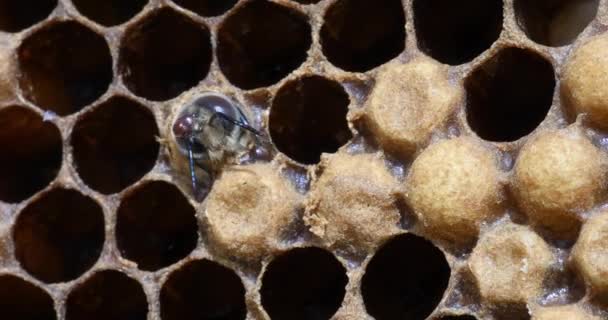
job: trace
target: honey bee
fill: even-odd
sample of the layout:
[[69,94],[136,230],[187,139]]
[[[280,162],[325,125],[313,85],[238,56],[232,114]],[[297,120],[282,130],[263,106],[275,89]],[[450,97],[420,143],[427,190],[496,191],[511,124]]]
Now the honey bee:
[[[241,108],[236,102],[221,94],[208,92],[199,96],[183,106],[172,126],[173,133],[177,147],[182,156],[187,157],[191,183],[194,195],[200,202],[209,190],[219,168],[229,159],[249,151],[261,141],[267,140],[261,133],[250,125],[248,120]],[[197,174],[197,169],[202,170],[204,183],[202,185]]]

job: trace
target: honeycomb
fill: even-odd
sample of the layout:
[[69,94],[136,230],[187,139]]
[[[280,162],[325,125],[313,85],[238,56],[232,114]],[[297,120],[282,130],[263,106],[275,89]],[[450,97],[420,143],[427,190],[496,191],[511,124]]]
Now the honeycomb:
[[[9,320],[98,319],[142,320],[247,319],[460,319],[608,319],[608,216],[606,205],[608,87],[608,0],[114,0],[0,0],[0,318]],[[251,124],[271,142],[232,162],[225,163],[204,201],[196,199],[182,155],[176,154],[171,127],[182,106],[206,91],[221,94],[239,103]]]

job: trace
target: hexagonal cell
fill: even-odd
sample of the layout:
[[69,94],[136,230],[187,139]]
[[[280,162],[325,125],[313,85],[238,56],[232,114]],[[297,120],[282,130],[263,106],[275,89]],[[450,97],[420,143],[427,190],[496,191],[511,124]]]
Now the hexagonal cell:
[[53,300],[46,291],[16,276],[6,274],[0,276],[0,307],[2,311],[2,319],[11,320],[53,320],[57,319],[55,310]]
[[212,59],[212,51],[210,33],[206,26],[199,24],[191,19],[168,8],[164,8],[154,12],[128,29],[121,42],[118,68],[127,87],[135,94],[150,100],[161,101],[171,99],[199,83],[208,73]]
[[528,223],[542,230],[545,237],[557,239],[567,242],[577,239],[581,221],[580,213],[591,209],[601,202],[605,194],[606,186],[603,178],[606,174],[605,157],[604,153],[592,143],[585,133],[578,127],[572,127],[561,130],[544,130],[530,138],[519,152],[513,171],[511,193],[520,211],[526,214],[529,219]]
[[237,0],[176,0],[172,1],[184,8],[194,12],[202,16],[217,16],[221,15],[227,11],[235,5],[239,1]]
[[306,16],[301,13],[273,2],[262,0],[253,0],[240,7],[223,21],[218,32],[218,40],[217,55],[221,69],[232,84],[246,90],[268,86],[276,83],[301,65],[307,59],[307,52],[312,42],[311,29]]
[[411,234],[404,234],[395,237],[378,250],[366,268],[361,284],[361,290],[367,312],[377,320],[402,319],[406,318],[421,320],[427,318],[439,304],[447,288],[450,277],[450,267],[443,253],[429,241],[421,237]]
[[381,0],[377,1],[359,0],[339,0],[330,7],[324,17],[325,22],[320,33],[322,48],[325,55],[332,64],[347,71],[360,72],[365,72],[387,62],[400,54],[405,48],[406,33],[405,28],[405,15],[401,0]]
[[7,32],[17,32],[29,27],[39,22],[48,17],[57,5],[58,0],[24,0],[20,1],[8,0],[0,0],[0,30]]
[[272,104],[269,117],[269,130],[273,141],[277,148],[291,158],[304,164],[314,164],[320,161],[321,153],[333,153],[352,138],[352,134],[349,129],[346,117],[350,100],[344,89],[339,83],[319,76],[313,75],[288,82],[277,93]]
[[606,244],[608,241],[608,210],[603,209],[591,218],[584,224],[579,237],[572,251],[571,260],[577,274],[583,278],[589,287],[590,295],[597,301],[605,306],[608,305],[608,280],[605,275],[608,271],[608,265],[604,262],[608,260],[608,250],[606,250]]
[[536,42],[544,45],[557,47],[567,45],[573,42],[595,17],[597,13],[600,0],[538,0],[534,1],[522,0],[515,0],[514,5],[518,23],[529,38]]
[[124,257],[135,262],[141,270],[154,271],[172,264],[187,256],[196,246],[198,238],[198,228],[194,209],[178,188],[171,184],[163,181],[150,181],[130,191],[123,199],[117,212],[116,235],[118,247]]
[[80,284],[70,292],[65,303],[66,309],[66,320],[104,320],[108,319],[117,320],[147,320],[148,306],[146,296],[140,284],[135,280],[118,271],[110,270],[105,270],[96,273],[84,282]]
[[190,262],[170,275],[160,291],[160,299],[161,319],[166,320],[192,320],[207,319],[230,320],[245,320],[247,312],[245,301],[245,289],[241,280],[233,271],[215,262],[207,260],[198,260]]
[[73,147],[73,154],[76,170],[84,182],[92,188],[105,194],[117,193],[138,180],[154,167],[159,151],[159,145],[156,139],[159,133],[153,114],[143,106],[129,99],[122,97],[113,97],[82,116],[75,125],[72,134],[71,142]]
[[413,4],[415,24],[418,44],[421,50],[430,56],[443,63],[457,65],[470,61],[487,49],[497,40],[502,30],[503,16],[503,0],[470,0],[462,1],[440,0],[414,0]]
[[551,272],[550,268],[555,262],[554,253],[547,243],[527,226],[517,225],[510,222],[505,222],[488,231],[481,237],[467,262],[483,303],[489,306],[495,307],[497,313],[507,319],[519,319],[521,314],[529,319],[527,305],[531,300],[536,299],[543,293],[546,278]]
[[[476,240],[483,225],[490,223],[502,213],[503,184],[501,184],[502,174],[497,165],[497,158],[494,150],[488,148],[472,138],[465,136],[436,142],[419,154],[410,167],[406,182],[406,192],[408,201],[422,228],[436,240],[440,239],[459,246],[459,250],[468,249]],[[477,192],[471,192],[470,188],[475,188]]]
[[608,49],[608,33],[602,33],[589,39],[569,52],[569,57],[561,67],[560,76],[560,93],[563,110],[566,114],[566,119],[574,123],[579,114],[585,114],[584,119],[585,124],[604,130],[608,129],[608,86],[604,85],[608,82],[608,56],[604,54]]
[[343,153],[339,153],[325,158],[314,170],[318,173],[312,182],[306,198],[303,220],[310,232],[317,236],[326,247],[346,255],[363,257],[368,253],[376,250],[378,244],[400,232],[399,226],[402,219],[401,205],[405,205],[400,196],[404,185],[392,175],[383,158],[373,154],[360,154],[354,155]]
[[126,22],[142,10],[144,6],[148,3],[148,0],[128,0],[130,1],[114,0],[99,1],[95,0],[72,0],[73,4],[79,12],[88,18],[104,26],[114,26]]
[[293,249],[276,257],[268,266],[262,278],[262,285],[260,290],[262,306],[271,318],[275,320],[289,319],[294,320],[330,319],[341,305],[345,294],[345,287],[348,281],[345,268],[331,253],[322,249],[310,247]]
[[18,50],[18,58],[21,71],[19,79],[19,84],[26,98],[44,110],[52,111],[62,116],[76,112],[99,98],[102,94],[106,92],[112,80],[112,59],[107,42],[102,36],[74,21],[65,21],[50,24],[37,31],[24,40]]
[[525,49],[511,47],[502,50],[471,73],[465,80],[465,88],[467,92],[467,103],[466,107],[468,124],[482,139],[500,142],[517,140],[533,131],[545,118],[551,106],[556,83],[554,71],[550,62],[540,55]]
[[58,128],[52,123],[43,121],[42,117],[27,108],[19,106],[8,106],[0,110],[0,150],[6,150],[0,158],[0,201],[11,202],[21,202],[46,186],[56,177],[62,162],[62,139]]
[[275,254],[283,248],[287,229],[297,223],[297,213],[301,206],[301,197],[290,182],[281,175],[277,166],[269,163],[259,163],[243,166],[224,171],[214,183],[211,192],[205,201],[204,214],[199,215],[199,220],[207,225],[205,229],[206,240],[213,251],[235,260],[246,261],[253,265],[260,262],[264,257]]
[[22,210],[17,219],[14,229],[15,254],[22,267],[39,280],[49,283],[63,282],[75,279],[92,267],[99,257],[102,249],[105,237],[104,217],[101,207],[93,200],[72,189],[56,188],[43,194]]

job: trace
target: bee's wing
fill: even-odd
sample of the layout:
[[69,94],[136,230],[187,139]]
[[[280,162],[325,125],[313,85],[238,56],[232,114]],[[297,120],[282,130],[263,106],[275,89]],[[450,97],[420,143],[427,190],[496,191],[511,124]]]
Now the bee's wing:
[[227,115],[221,113],[217,113],[211,117],[209,124],[209,132],[208,137],[213,148],[220,147],[224,150],[231,152],[236,152],[245,151],[248,147],[251,140],[251,135],[258,133],[246,123],[243,123],[238,120],[234,119]]

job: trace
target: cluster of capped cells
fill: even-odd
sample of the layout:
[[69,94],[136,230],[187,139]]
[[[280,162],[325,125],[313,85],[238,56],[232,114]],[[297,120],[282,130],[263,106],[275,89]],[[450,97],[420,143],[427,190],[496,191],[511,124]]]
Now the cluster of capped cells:
[[[608,0],[0,0],[0,318],[11,320],[103,320],[376,319],[454,320],[489,319],[581,320],[608,319],[608,49]],[[206,93],[213,93],[240,108],[269,145],[222,166],[204,200],[195,199],[185,155],[177,153],[170,128],[181,108]]]

